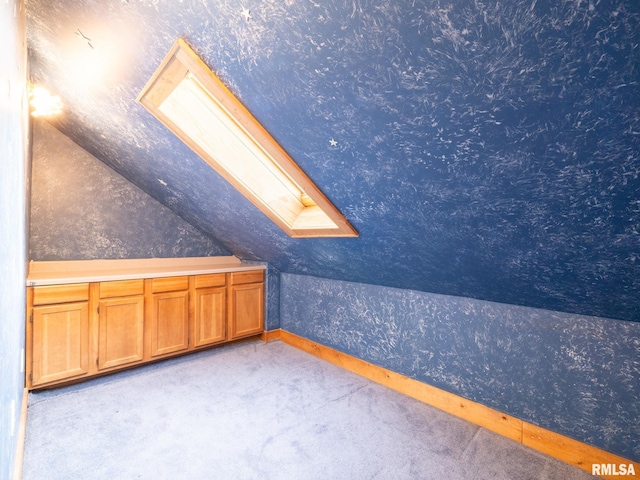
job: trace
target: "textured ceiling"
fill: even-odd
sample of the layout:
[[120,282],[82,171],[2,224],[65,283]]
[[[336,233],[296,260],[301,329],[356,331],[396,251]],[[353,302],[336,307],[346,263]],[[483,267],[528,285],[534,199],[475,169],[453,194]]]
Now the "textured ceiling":
[[[640,3],[624,1],[548,1],[516,0],[506,2],[409,0],[362,1],[250,0],[245,3],[221,1],[28,0],[28,39],[32,82],[45,84],[63,99],[67,112],[54,124],[90,152],[240,257],[268,261],[279,270],[636,321],[640,321]],[[177,37],[184,37],[344,214],[361,235],[353,239],[290,239],[145,111],[134,100]]]

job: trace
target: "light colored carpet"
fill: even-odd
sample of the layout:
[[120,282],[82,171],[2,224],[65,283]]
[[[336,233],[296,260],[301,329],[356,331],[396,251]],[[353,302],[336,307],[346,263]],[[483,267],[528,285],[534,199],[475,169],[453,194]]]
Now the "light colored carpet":
[[74,386],[30,394],[23,479],[86,479],[281,479],[285,480],[430,479],[533,479],[588,480],[592,476],[469,423],[359,377],[280,342],[269,343],[251,342],[212,350],[151,365]]

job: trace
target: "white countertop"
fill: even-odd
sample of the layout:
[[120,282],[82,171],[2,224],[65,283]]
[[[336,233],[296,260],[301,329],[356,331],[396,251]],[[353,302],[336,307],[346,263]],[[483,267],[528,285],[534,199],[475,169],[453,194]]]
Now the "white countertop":
[[150,258],[144,259],[100,260],[46,261],[30,262],[26,285],[33,286],[96,282],[145,278],[152,278],[174,276],[234,272],[266,269],[266,265],[242,263],[236,256],[217,257]]

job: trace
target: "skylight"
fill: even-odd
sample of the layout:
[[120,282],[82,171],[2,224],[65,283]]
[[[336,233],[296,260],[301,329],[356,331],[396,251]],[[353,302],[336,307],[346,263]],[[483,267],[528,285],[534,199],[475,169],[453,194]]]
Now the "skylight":
[[139,102],[291,237],[354,237],[358,234],[344,217],[262,126],[184,41],[179,38],[138,97]]

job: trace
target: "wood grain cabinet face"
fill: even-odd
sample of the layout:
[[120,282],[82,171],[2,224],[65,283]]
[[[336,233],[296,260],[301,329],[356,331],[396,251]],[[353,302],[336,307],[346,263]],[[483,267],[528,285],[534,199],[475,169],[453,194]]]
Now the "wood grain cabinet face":
[[89,283],[80,283],[78,284],[70,284],[43,286],[33,287],[32,291],[33,295],[32,304],[37,305],[58,304],[85,301],[89,299]]
[[[258,334],[262,332],[264,328],[264,294],[263,271],[257,272],[248,272],[240,274],[232,273],[229,289],[229,340],[235,339]],[[240,283],[238,282],[258,281],[261,283]]]
[[27,329],[27,347],[29,367],[31,378],[26,382],[32,386],[38,386],[84,376],[89,372],[89,284],[77,284],[34,287],[30,293],[30,322]]
[[144,280],[125,280],[127,281],[100,282],[99,289],[100,300],[99,304],[98,339],[98,358],[97,365],[99,370],[104,370],[139,362],[143,360],[144,335]]
[[32,342],[32,385],[36,386],[70,379],[87,374],[89,365],[89,342],[88,327],[89,311],[88,302],[81,302],[33,307]]
[[198,288],[195,291],[194,326],[194,347],[200,347],[226,341],[226,287],[220,287]]
[[189,347],[189,302],[188,277],[173,277],[169,278],[152,279],[152,301],[149,330],[150,340],[150,357],[157,357],[185,350]]
[[194,281],[193,315],[192,346],[198,348],[226,341],[226,276],[223,272],[217,274],[206,274],[195,276]]
[[169,356],[182,354],[209,346],[262,333],[264,329],[264,272],[259,270],[168,277],[29,287],[27,291],[27,338],[26,347],[28,388],[43,388],[76,381]]

